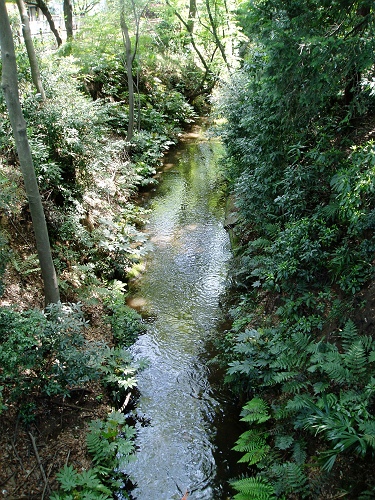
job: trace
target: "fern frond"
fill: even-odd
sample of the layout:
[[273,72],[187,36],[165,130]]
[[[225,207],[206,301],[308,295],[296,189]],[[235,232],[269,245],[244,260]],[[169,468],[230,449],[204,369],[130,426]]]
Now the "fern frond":
[[250,451],[244,454],[238,461],[240,463],[246,463],[249,465],[253,465],[258,463],[264,459],[268,454],[270,450],[271,449],[269,445],[265,445],[261,447],[257,447]]
[[298,412],[309,407],[309,406],[312,402],[311,398],[308,395],[304,394],[299,395],[299,394],[294,396],[294,398],[289,400],[285,408],[289,413],[293,413]]
[[275,447],[281,450],[285,450],[291,447],[294,441],[294,437],[290,435],[281,435],[275,437]]
[[311,342],[311,335],[306,333],[296,332],[292,334],[291,338],[294,345],[297,349],[301,351],[305,351],[307,349]]
[[285,383],[282,387],[283,392],[286,393],[298,394],[302,391],[307,389],[308,387],[308,383],[301,380],[293,380]]
[[325,392],[326,390],[330,385],[328,382],[318,382],[313,385],[313,389],[315,394],[319,394]]
[[268,434],[252,429],[244,432],[240,436],[236,442],[236,444],[233,448],[233,450],[241,452],[248,452],[252,451],[257,448],[264,446],[266,443],[266,437],[268,437]]
[[92,456],[95,463],[104,463],[112,459],[116,451],[116,446],[114,442],[110,443],[99,434],[93,432],[87,433],[86,440],[87,448]]
[[351,380],[350,371],[349,369],[345,367],[342,363],[342,359],[338,356],[337,360],[327,362],[322,368],[329,376],[332,380],[340,384],[347,383],[348,380]]
[[271,469],[271,473],[273,473],[278,479],[277,490],[278,488],[281,492],[290,493],[298,493],[303,491],[307,483],[307,478],[304,473],[300,465],[293,462],[287,462],[282,464],[273,466]]
[[241,421],[247,422],[249,423],[253,422],[262,423],[270,419],[270,416],[268,410],[268,405],[263,399],[259,398],[254,398],[245,404],[242,411],[240,416],[242,416]]
[[348,320],[340,334],[342,341],[342,343],[344,350],[347,350],[354,342],[358,340],[358,332],[357,328],[353,322],[352,320]]
[[361,340],[359,340],[350,346],[345,354],[344,359],[346,365],[354,377],[356,379],[360,379],[366,374],[367,370],[367,357],[366,352]]
[[270,451],[270,447],[266,441],[268,434],[252,429],[241,434],[234,447],[233,446],[233,450],[245,453],[238,462],[245,463],[252,465],[261,461]]
[[273,381],[276,383],[282,383],[290,380],[299,375],[299,372],[293,371],[288,371],[286,372],[282,372],[276,373],[273,377]]
[[360,424],[359,428],[363,433],[363,438],[368,446],[374,449],[375,449],[375,420],[370,420]]
[[240,479],[231,483],[232,487],[239,492],[232,498],[235,500],[272,500],[276,498],[275,493],[274,487],[266,480],[262,478],[254,477]]
[[250,248],[256,250],[260,249],[261,250],[262,250],[270,246],[271,245],[271,241],[269,239],[260,237],[252,241],[251,242],[249,245]]
[[295,461],[297,465],[301,465],[305,463],[307,455],[306,451],[305,450],[306,446],[300,441],[298,441],[294,443],[293,448],[293,452],[292,457],[294,461]]

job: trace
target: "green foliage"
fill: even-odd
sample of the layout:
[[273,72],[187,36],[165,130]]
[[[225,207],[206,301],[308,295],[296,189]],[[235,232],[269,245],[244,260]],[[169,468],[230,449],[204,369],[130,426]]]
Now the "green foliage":
[[[238,246],[233,277],[242,293],[241,301],[233,311],[234,325],[226,340],[233,346],[226,353],[229,367],[227,377],[242,397],[262,397],[262,401],[272,401],[264,422],[257,422],[257,413],[249,412],[250,434],[244,434],[242,452],[246,451],[246,439],[255,446],[248,457],[256,480],[267,478],[277,497],[317,498],[321,493],[336,496],[335,488],[350,490],[347,477],[337,478],[338,462],[349,471],[354,462],[360,463],[363,471],[357,491],[369,491],[366,475],[366,461],[373,461],[373,385],[374,341],[365,322],[373,320],[369,308],[361,309],[369,298],[374,276],[374,143],[367,131],[368,123],[372,128],[375,97],[370,81],[373,77],[374,7],[369,1],[350,5],[345,2],[287,2],[283,0],[262,0],[241,4],[238,17],[248,41],[242,46],[243,64],[225,87],[217,108],[226,118],[221,133],[227,149],[225,172],[236,207],[237,225],[233,228]],[[261,455],[265,443],[255,438],[259,433],[270,447],[268,455]],[[331,473],[340,484],[327,484]],[[241,490],[240,498],[252,498],[251,493]],[[258,449],[262,459],[254,461]]]
[[124,283],[114,281],[111,286],[110,292],[107,297],[105,297],[104,302],[111,314],[108,316],[108,320],[111,326],[113,335],[116,341],[123,346],[130,346],[135,340],[140,333],[144,332],[145,326],[142,322],[142,317],[133,309],[126,305],[124,291]]
[[276,498],[274,489],[272,485],[268,483],[268,481],[262,478],[245,478],[237,480],[231,483],[233,487],[239,492],[234,496],[234,500],[246,500],[250,499],[257,500],[272,500]]
[[0,380],[4,387],[5,400],[21,401],[27,396],[37,393],[49,395],[68,395],[71,387],[82,386],[90,380],[103,379],[105,383],[110,384],[114,392],[122,395],[124,390],[135,385],[134,375],[137,369],[132,363],[130,354],[122,348],[110,348],[103,343],[85,340],[82,330],[86,325],[79,304],[63,305],[49,305],[46,312],[32,311],[21,313],[3,307],[0,311],[0,357],[2,369],[0,373]]
[[[108,415],[106,420],[95,420],[90,423],[87,438],[87,448],[92,456],[93,467],[86,471],[79,472],[71,466],[66,465],[57,475],[61,490],[52,494],[51,499],[56,500],[80,499],[85,500],[108,500],[113,498],[113,492],[119,492],[123,483],[120,479],[124,465],[134,458],[134,443],[135,429],[125,424],[125,416],[120,412],[114,411]],[[124,491],[125,498],[129,498]]]
[[2,281],[2,276],[4,275],[7,263],[8,263],[10,257],[10,253],[7,245],[7,241],[2,232],[0,232],[0,298],[3,293],[4,289],[4,285]]
[[240,452],[246,452],[239,461],[240,462],[248,463],[250,465],[256,464],[261,461],[266,457],[270,450],[270,446],[267,444],[266,439],[268,435],[264,433],[252,430],[250,430],[243,433],[240,437],[236,443],[236,445],[233,449]]

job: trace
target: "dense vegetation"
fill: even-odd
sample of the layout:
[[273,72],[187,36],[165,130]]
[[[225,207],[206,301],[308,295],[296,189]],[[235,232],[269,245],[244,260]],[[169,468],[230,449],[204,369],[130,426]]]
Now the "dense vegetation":
[[[228,368],[227,380],[242,402],[244,431],[235,445],[241,461],[249,465],[248,476],[233,481],[237,500],[284,498],[348,498],[365,500],[375,496],[373,470],[375,442],[374,399],[375,340],[372,334],[374,322],[375,135],[374,6],[370,0],[244,1],[236,14],[242,36],[228,17],[230,4],[206,1],[204,6],[192,1],[182,8],[178,2],[110,5],[106,10],[85,18],[79,31],[58,49],[51,49],[51,39],[35,39],[46,100],[34,90],[24,45],[19,35],[18,15],[13,18],[21,101],[44,208],[63,305],[52,305],[44,310],[31,221],[4,98],[0,93],[0,415],[12,412],[29,430],[37,417],[41,398],[69,398],[75,389],[100,384],[118,410],[128,402],[128,389],[134,387],[137,367],[126,350],[143,326],[137,314],[126,306],[126,281],[135,273],[147,246],[141,229],[148,214],[136,204],[137,193],[156,182],[153,177],[164,152],[176,142],[183,128],[209,109],[209,95],[219,82],[222,87],[216,110],[226,120],[220,131],[228,153],[223,164],[236,222],[232,228],[235,251],[231,273],[238,296],[231,310],[233,324],[222,347]],[[113,491],[126,487],[113,472],[133,456],[132,431],[119,411],[112,411],[106,418],[90,423],[87,444],[92,456],[92,469],[82,474],[67,464],[57,476],[62,488],[53,498],[111,498]],[[87,318],[98,308],[103,336],[92,335]],[[241,58],[241,68],[234,70],[237,44]],[[132,46],[123,42],[130,31]],[[134,89],[129,85],[129,63]]]
[[239,19],[247,38],[242,48],[243,64],[226,87],[220,105],[227,122],[222,129],[228,155],[224,167],[230,185],[237,221],[233,230],[237,245],[233,274],[240,297],[232,311],[233,327],[227,336],[228,379],[246,403],[241,417],[246,426],[235,447],[249,466],[249,475],[234,482],[237,500],[283,498],[339,498],[365,499],[375,497],[375,485],[372,471],[375,449],[374,386],[375,340],[373,333],[374,318],[375,174],[374,9],[373,2],[257,0],[241,4]]
[[[0,92],[0,294],[0,415],[14,423],[17,432],[19,422],[29,431],[40,430],[43,418],[51,421],[57,433],[59,415],[42,416],[41,408],[53,405],[64,407],[77,390],[93,392],[95,403],[122,409],[129,403],[130,391],[136,384],[134,375],[141,366],[133,362],[127,348],[143,328],[140,316],[126,305],[127,281],[139,272],[138,268],[147,246],[142,229],[148,213],[137,204],[138,193],[156,184],[155,174],[165,151],[178,142],[180,133],[200,115],[207,113],[209,93],[222,73],[224,48],[207,28],[196,27],[186,8],[176,10],[177,5],[120,3],[108,2],[107,7],[81,21],[81,29],[56,50],[52,36],[35,37],[34,42],[46,99],[34,88],[28,58],[20,32],[19,15],[11,15],[16,53],[21,103],[46,220],[63,304],[52,304],[43,310],[43,295],[31,219],[4,94]],[[56,475],[58,463],[53,463],[52,480],[41,480],[40,499],[57,487],[56,476],[62,488],[53,498],[111,498],[120,488],[125,498],[127,485],[113,472],[133,456],[133,429],[126,424],[121,411],[112,411],[107,418],[93,421],[88,428],[87,447],[92,457],[92,468],[84,474],[74,469],[74,459]],[[20,482],[10,483],[4,466],[2,480],[8,493],[34,487],[29,479],[23,485],[23,470],[10,474]],[[209,20],[217,28],[227,21],[217,8]],[[129,35],[131,46],[127,45],[125,34]],[[209,15],[201,12],[201,20]]]

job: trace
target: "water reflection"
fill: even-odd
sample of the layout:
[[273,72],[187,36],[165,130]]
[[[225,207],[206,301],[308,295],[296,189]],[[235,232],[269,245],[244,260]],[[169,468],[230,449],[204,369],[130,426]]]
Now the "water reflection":
[[215,328],[221,316],[218,297],[224,291],[228,260],[230,256],[228,237],[223,227],[223,206],[216,173],[216,163],[220,147],[218,143],[195,139],[178,152],[179,159],[172,168],[173,159],[168,159],[168,165],[157,193],[150,202],[152,211],[147,229],[154,247],[146,264],[146,270],[139,282],[132,304],[140,303],[140,308],[156,319],[150,323],[147,333],[141,336],[134,346],[134,356],[149,358],[149,367],[139,375],[140,400],[136,411],[149,425],[138,424],[137,461],[126,470],[137,485],[133,496],[139,500],[178,500],[189,489],[189,499],[218,500],[225,498],[216,478],[218,466],[215,461],[215,420],[221,408],[208,381],[209,369],[205,360],[208,339],[215,334]]

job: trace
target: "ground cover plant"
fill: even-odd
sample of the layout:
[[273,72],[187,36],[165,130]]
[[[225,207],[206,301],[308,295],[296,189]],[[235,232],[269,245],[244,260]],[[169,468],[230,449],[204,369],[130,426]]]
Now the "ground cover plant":
[[225,169],[234,203],[236,223],[232,224],[237,248],[232,273],[240,298],[232,309],[233,328],[227,335],[227,379],[246,403],[243,407],[242,418],[245,428],[234,447],[249,466],[249,476],[234,481],[235,499],[304,498],[372,498],[375,486],[370,471],[373,464],[375,447],[374,418],[374,285],[374,132],[374,66],[371,54],[374,48],[374,10],[369,2],[327,4],[320,1],[290,3],[276,0],[244,3],[238,13],[249,42],[244,47],[244,64],[224,90],[221,107],[227,122],[222,131],[228,154]]

